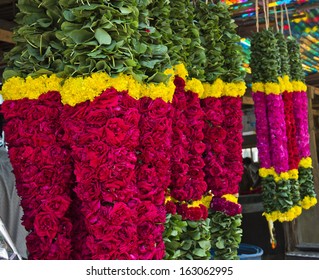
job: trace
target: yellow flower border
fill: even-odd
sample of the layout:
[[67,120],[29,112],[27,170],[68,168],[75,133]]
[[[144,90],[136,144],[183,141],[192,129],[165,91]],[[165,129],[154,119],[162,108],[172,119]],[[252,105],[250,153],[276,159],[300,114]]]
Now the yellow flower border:
[[297,80],[290,81],[290,77],[286,75],[282,77],[278,77],[278,83],[270,82],[264,83],[260,82],[256,82],[252,84],[252,91],[255,92],[264,92],[266,95],[273,94],[279,95],[286,91],[290,93],[293,92],[307,91],[307,87],[306,84],[301,81],[295,81]]
[[302,158],[299,163],[299,167],[308,168],[313,168],[312,165],[312,158],[310,157],[305,157],[307,158]]
[[203,83],[197,79],[187,79],[188,75],[185,67],[182,63],[171,69],[166,70],[165,74],[170,76],[168,83],[140,83],[129,75],[120,74],[116,77],[111,77],[107,74],[103,72],[93,73],[89,76],[72,77],[65,79],[59,78],[54,74],[50,76],[44,75],[39,77],[33,78],[29,76],[27,78],[13,77],[4,83],[1,93],[5,100],[17,100],[25,98],[33,99],[37,99],[40,95],[49,91],[56,91],[60,92],[63,104],[74,106],[79,103],[89,100],[93,100],[102,93],[105,89],[113,87],[118,91],[127,91],[133,98],[138,99],[145,97],[149,97],[153,99],[161,98],[166,102],[171,102],[175,91],[174,78],[175,75],[182,77],[186,82],[185,89],[197,93],[200,98],[228,96],[237,97],[243,96],[246,90],[246,86],[244,82],[228,83],[218,79],[212,84]]
[[274,222],[278,220],[278,221],[282,222],[286,222],[294,220],[296,218],[301,215],[302,211],[302,208],[303,207],[295,205],[297,206],[294,206],[290,209],[287,212],[283,213],[279,211],[274,211],[270,213],[268,213],[264,212],[263,215],[264,216],[266,217],[267,221],[271,221]]
[[286,180],[293,179],[297,180],[298,178],[298,170],[296,169],[289,170],[286,172],[282,172],[279,174],[275,171],[274,167],[270,167],[272,168],[260,168],[259,170],[259,174],[262,178],[266,178],[268,176],[273,176],[276,183],[277,182],[281,180]]
[[313,206],[317,204],[317,198],[315,197],[305,196],[301,202],[301,206],[302,208],[307,210]]

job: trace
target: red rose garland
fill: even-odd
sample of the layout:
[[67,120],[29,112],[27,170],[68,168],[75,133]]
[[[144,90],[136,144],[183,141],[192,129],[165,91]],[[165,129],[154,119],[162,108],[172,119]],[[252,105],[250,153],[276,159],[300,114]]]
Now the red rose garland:
[[242,135],[242,111],[241,109],[242,105],[240,97],[222,97],[222,105],[224,113],[225,119],[223,125],[223,127],[227,133],[226,135],[225,148],[226,152],[224,157],[225,165],[226,172],[228,176],[228,188],[226,194],[238,194],[239,188],[239,184],[241,180],[243,172],[242,155],[242,144],[243,140]]
[[[138,144],[139,136],[138,122],[140,117],[138,111],[137,101],[128,96],[126,92],[120,93],[113,89],[108,89],[93,101],[84,103],[73,108],[67,106],[64,118],[64,126],[66,130],[65,138],[70,143],[74,160],[74,171],[77,183],[74,190],[81,203],[81,211],[84,217],[85,227],[88,234],[82,233],[83,238],[82,242],[86,244],[88,249],[92,259],[138,259],[137,246],[137,219],[136,208],[138,204],[134,199],[137,195],[135,166],[137,160],[135,150]],[[81,130],[77,129],[80,124]]]
[[206,145],[205,160],[205,170],[207,185],[214,195],[211,206],[213,210],[223,212],[230,216],[242,213],[240,204],[229,201],[223,196],[230,194],[237,194],[239,184],[242,174],[242,161],[241,148],[242,138],[241,131],[242,125],[241,118],[241,100],[237,97],[225,97],[219,98],[209,97],[202,100],[202,107],[205,113],[204,141]]
[[137,208],[141,210],[138,214],[137,224],[138,245],[139,259],[163,259],[165,252],[165,247],[163,239],[164,227],[166,216],[164,204],[165,198],[165,194],[170,183],[170,165],[169,165],[171,141],[171,105],[158,98],[154,100],[144,96],[139,102],[139,111],[141,116],[139,124],[140,134],[139,145],[137,148],[137,167],[136,171],[137,177],[138,198],[142,200],[141,205]]
[[287,140],[288,139],[290,140],[288,141],[287,141],[288,151],[289,170],[295,169],[298,169],[299,159],[298,149],[296,135],[296,125],[294,117],[293,104],[293,94],[286,91],[283,94],[285,119],[286,125]]
[[207,218],[208,214],[207,208],[203,205],[193,206],[188,205],[189,202],[200,200],[207,191],[207,185],[204,179],[204,175],[203,168],[205,164],[201,156],[205,150],[205,145],[202,141],[204,137],[203,130],[204,125],[203,118],[204,114],[200,105],[200,100],[197,94],[191,91],[185,92],[185,80],[180,77],[176,77],[174,82],[176,87],[172,104],[172,128],[173,132],[172,141],[172,154],[171,158],[172,172],[170,192],[173,201],[168,201],[166,206],[168,213],[176,214],[176,212],[181,215],[184,220],[191,220],[195,221]]
[[27,238],[28,259],[69,259],[71,254],[71,238],[72,224],[68,212],[71,201],[70,194],[70,188],[73,179],[72,170],[72,160],[68,151],[61,142],[61,130],[59,120],[62,107],[60,96],[57,92],[49,92],[40,96],[38,100],[23,99],[16,101],[5,101],[2,105],[2,111],[8,123],[4,129],[9,147],[9,156],[13,166],[18,194],[22,198],[21,203],[24,211],[23,224],[30,233]]

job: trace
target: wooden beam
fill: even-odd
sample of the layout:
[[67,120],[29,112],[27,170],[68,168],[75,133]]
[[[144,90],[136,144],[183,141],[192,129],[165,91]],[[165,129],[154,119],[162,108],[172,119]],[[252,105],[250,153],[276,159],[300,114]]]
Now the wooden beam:
[[2,29],[0,29],[0,41],[14,44],[13,39],[12,41],[12,37],[13,33],[10,31]]

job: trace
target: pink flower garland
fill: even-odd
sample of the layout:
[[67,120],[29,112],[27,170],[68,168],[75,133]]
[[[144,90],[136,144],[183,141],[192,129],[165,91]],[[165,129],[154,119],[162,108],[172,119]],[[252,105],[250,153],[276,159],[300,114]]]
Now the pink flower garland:
[[269,169],[272,165],[271,163],[270,150],[269,127],[267,113],[267,107],[265,94],[262,92],[256,92],[252,94],[255,106],[256,126],[257,145],[258,153],[260,164],[260,168],[265,168]]
[[5,127],[6,139],[9,145],[9,156],[13,166],[18,194],[22,198],[21,203],[24,211],[23,224],[29,233],[27,239],[28,259],[69,259],[71,254],[71,238],[72,224],[68,212],[71,202],[70,186],[73,180],[72,169],[72,160],[68,151],[61,142],[62,131],[60,127],[59,118],[62,108],[60,96],[57,92],[49,92],[40,96],[38,100],[23,99],[16,101],[5,101],[2,106],[2,111],[8,123]]
[[278,175],[282,172],[287,172],[289,169],[287,143],[286,126],[285,121],[284,106],[283,102],[282,95],[270,94],[266,95],[267,109],[267,113],[270,133],[271,155],[272,166],[274,167]]
[[303,158],[310,157],[311,153],[310,154],[310,149],[309,142],[310,140],[308,128],[308,102],[307,93],[303,91],[299,92],[294,92],[292,93],[293,97],[293,101],[294,107],[293,107],[296,125],[297,129],[296,131],[296,135],[300,159]]

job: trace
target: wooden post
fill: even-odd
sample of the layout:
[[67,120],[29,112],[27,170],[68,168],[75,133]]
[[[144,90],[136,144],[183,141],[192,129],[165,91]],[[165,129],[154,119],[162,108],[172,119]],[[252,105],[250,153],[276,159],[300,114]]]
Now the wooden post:
[[314,97],[315,93],[315,88],[313,87],[308,87],[308,114],[309,126],[310,142],[311,156],[313,164],[313,173],[314,181],[315,191],[318,196],[319,192],[319,172],[318,157],[318,153],[316,143],[316,128],[315,128],[313,112],[312,107],[312,101]]

